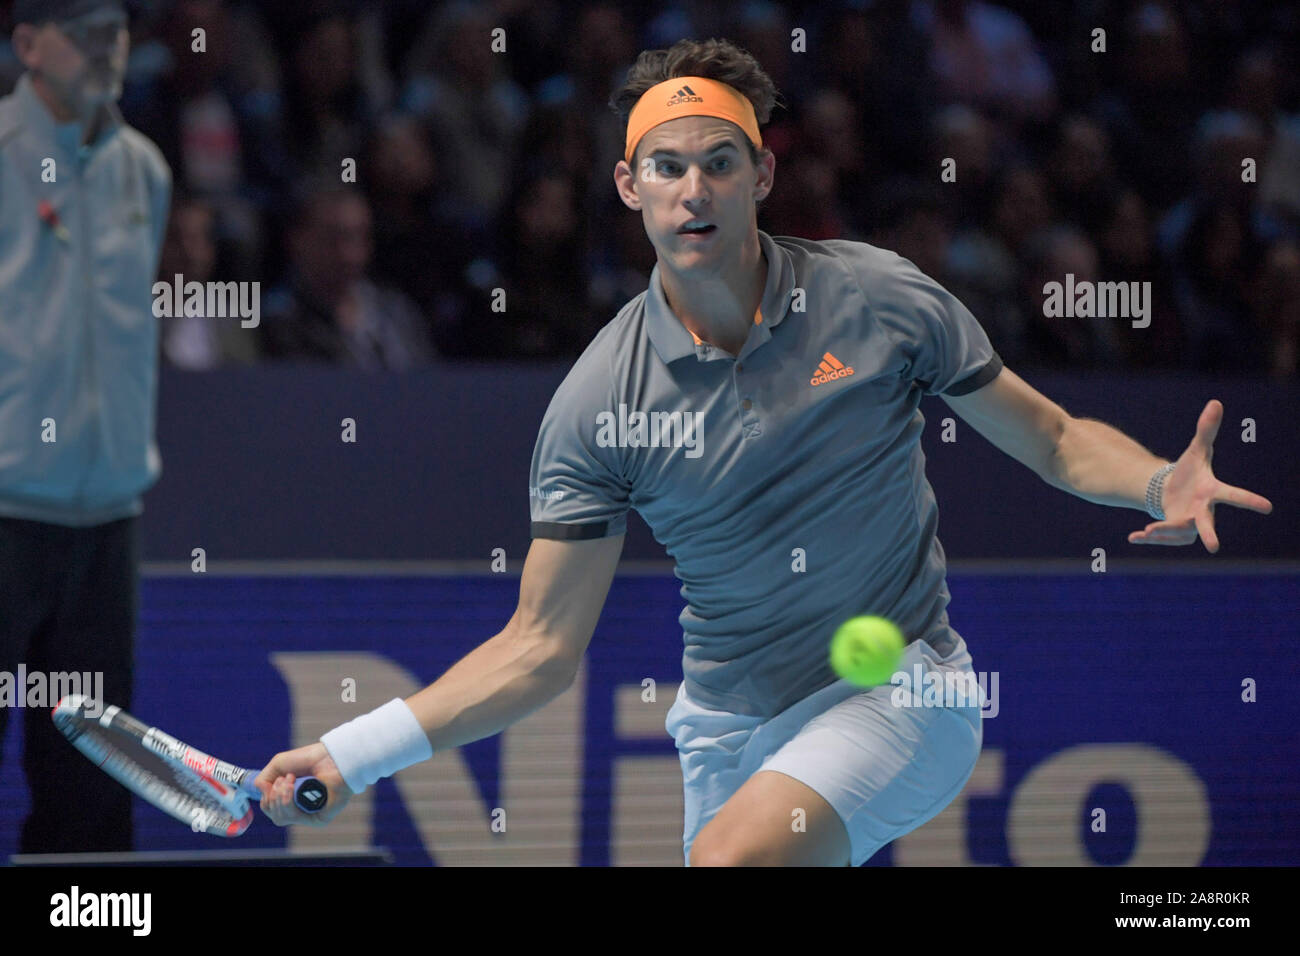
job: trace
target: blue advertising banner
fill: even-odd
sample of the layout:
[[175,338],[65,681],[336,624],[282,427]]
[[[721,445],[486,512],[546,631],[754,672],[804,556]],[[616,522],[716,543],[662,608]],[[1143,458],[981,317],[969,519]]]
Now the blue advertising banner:
[[[1300,760],[1296,640],[1300,622],[1300,572],[1259,567],[1201,574],[1107,573],[1033,574],[950,572],[950,620],[966,640],[989,700],[980,761],[964,792],[938,818],[882,850],[868,865],[1295,865],[1300,863]],[[279,830],[262,816],[238,842],[241,848],[390,848],[397,863],[411,865],[681,865],[682,783],[674,749],[662,725],[680,680],[679,583],[668,574],[616,578],[578,680],[565,694],[498,735],[439,755],[368,790],[328,828]],[[136,715],[226,760],[260,767],[276,752],[314,739],[330,727],[428,683],[506,624],[518,597],[517,575],[146,576],[137,657]],[[18,720],[11,720],[0,772],[0,854],[14,853],[27,798],[20,771]],[[137,802],[137,850],[231,849],[232,843],[191,831],[145,804]]]

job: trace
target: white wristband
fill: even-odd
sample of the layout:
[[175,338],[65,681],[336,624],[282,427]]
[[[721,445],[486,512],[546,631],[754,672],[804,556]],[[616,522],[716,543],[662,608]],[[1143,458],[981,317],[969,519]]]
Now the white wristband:
[[411,710],[401,698],[395,698],[386,704],[329,731],[320,738],[349,788],[355,793],[361,793],[366,787],[411,765],[430,758],[433,752],[426,735]]

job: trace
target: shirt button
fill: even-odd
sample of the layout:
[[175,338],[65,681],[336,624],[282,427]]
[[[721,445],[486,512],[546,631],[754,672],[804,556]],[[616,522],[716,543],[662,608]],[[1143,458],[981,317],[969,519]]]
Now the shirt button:
[[742,403],[742,409],[748,410],[752,407],[752,403],[750,399],[745,399]]
[[743,371],[743,363],[739,362],[738,362],[736,366],[736,369],[739,373],[739,371]]

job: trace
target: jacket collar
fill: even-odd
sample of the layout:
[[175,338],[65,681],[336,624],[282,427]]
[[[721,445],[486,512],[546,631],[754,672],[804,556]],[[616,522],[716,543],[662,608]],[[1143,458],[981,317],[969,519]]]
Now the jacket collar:
[[[58,122],[36,92],[30,73],[25,71],[20,77],[13,91],[25,126],[33,130],[45,142],[54,142],[69,155],[76,155],[81,152],[84,127],[80,121]],[[102,121],[96,140],[88,146],[88,152],[102,147],[123,124],[123,119],[116,103],[109,103],[102,107]]]

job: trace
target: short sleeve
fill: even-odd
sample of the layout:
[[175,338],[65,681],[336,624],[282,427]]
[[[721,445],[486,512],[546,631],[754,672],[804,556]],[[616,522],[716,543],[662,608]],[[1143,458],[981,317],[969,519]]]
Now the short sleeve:
[[980,323],[958,299],[906,259],[895,255],[876,278],[876,282],[867,284],[864,289],[876,315],[895,335],[909,366],[908,375],[925,394],[963,395],[975,391],[996,378],[1003,364]]
[[585,540],[625,534],[630,486],[623,478],[618,449],[597,444],[597,416],[602,409],[616,408],[606,371],[590,375],[600,367],[598,362],[586,363],[581,359],[554,394],[543,419],[533,453],[529,479],[531,537],[561,540]]

